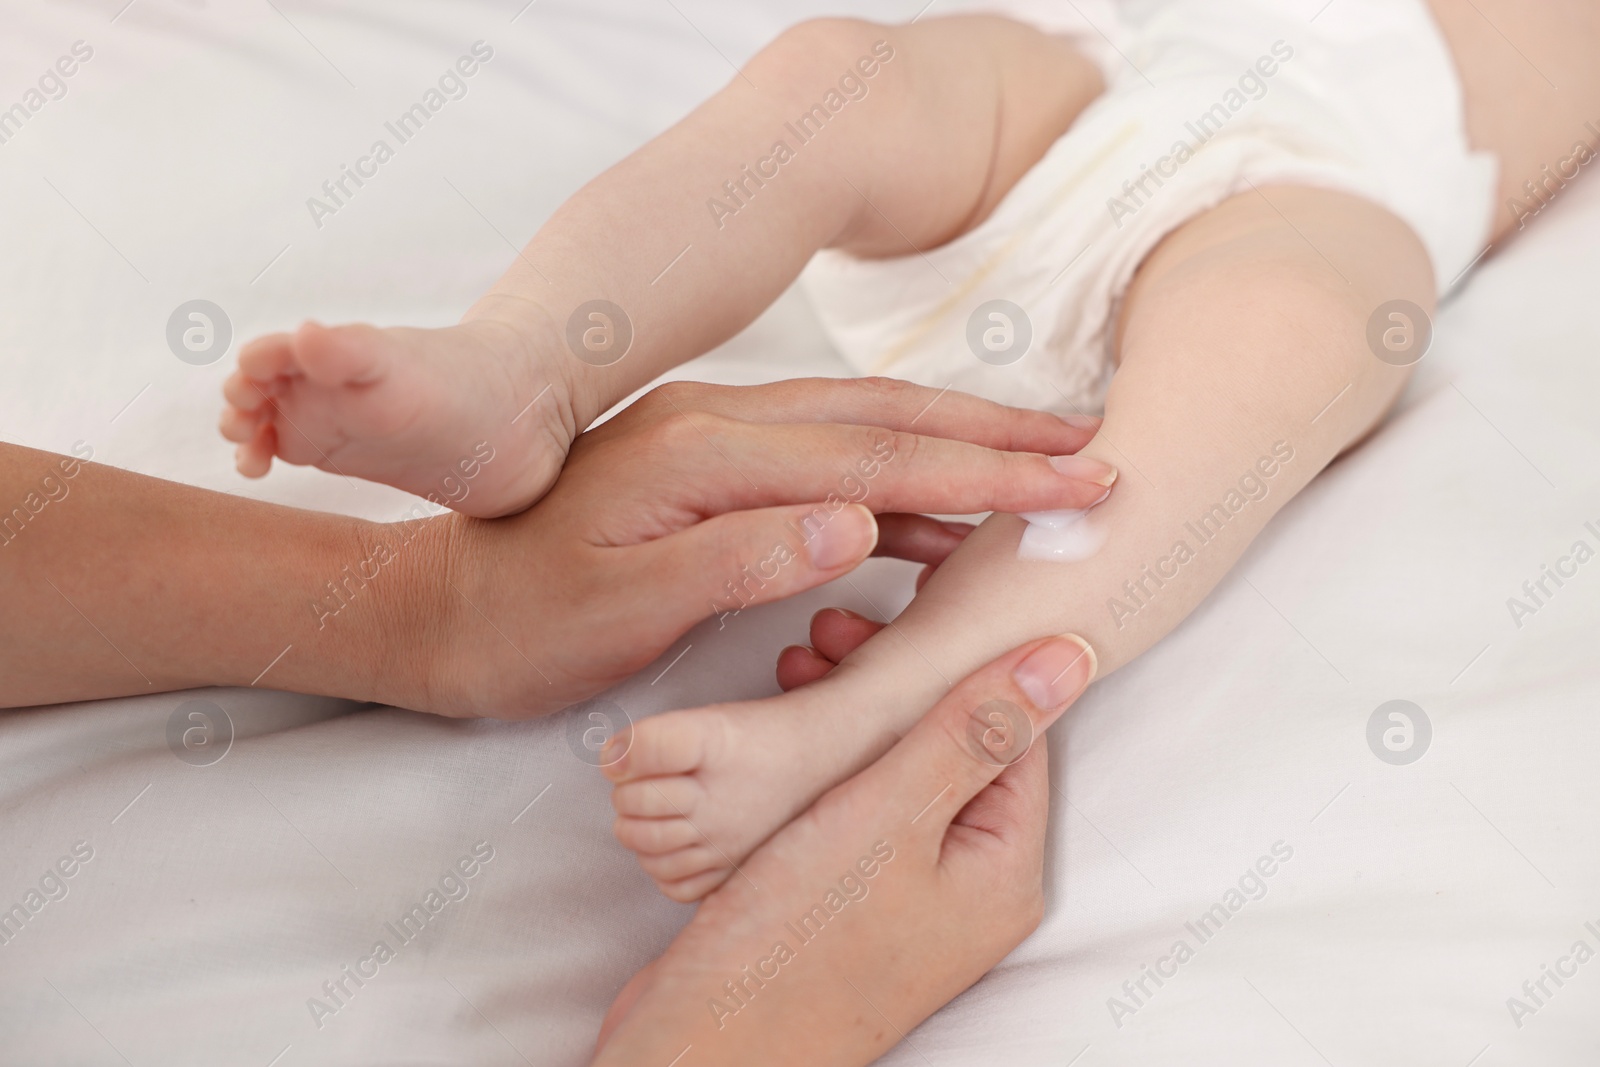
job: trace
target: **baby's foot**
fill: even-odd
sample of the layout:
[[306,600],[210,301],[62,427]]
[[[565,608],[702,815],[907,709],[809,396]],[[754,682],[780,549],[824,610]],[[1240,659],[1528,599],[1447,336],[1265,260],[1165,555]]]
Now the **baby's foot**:
[[668,898],[684,902],[700,899],[727,879],[759,844],[801,812],[829,788],[860,770],[892,746],[899,736],[880,722],[862,722],[859,702],[845,699],[849,674],[818,681],[773,698],[671,712],[639,722],[610,743],[625,754],[603,768],[614,784],[615,834],[619,842],[636,853],[641,866]]
[[[928,979],[942,980],[935,970],[906,974],[903,947],[895,943],[939,906],[921,883],[927,872],[905,867],[920,862],[901,831],[903,798],[870,787],[823,812],[812,812],[785,827],[748,865],[761,890],[737,877],[702,907],[664,953],[625,984],[608,1011],[598,1039],[597,1065],[696,1063],[764,1063],[777,1061],[832,1064],[843,1050],[883,1052],[901,1036],[880,1022],[880,1010],[910,1029],[939,998],[927,992]],[[836,892],[843,876],[859,895],[807,944],[785,925],[801,921],[830,889]],[[776,941],[791,950],[781,971],[773,961]],[[865,861],[874,873],[870,882],[860,879],[857,865]],[[859,999],[862,986],[872,991],[871,1009]],[[829,1027],[817,1027],[817,1018],[829,1019]],[[885,910],[895,919],[886,929]]]
[[643,1064],[856,1064],[873,1060],[990,969],[1037,927],[1045,905],[1040,875],[1043,821],[1048,806],[1047,751],[1028,752],[1019,734],[1000,744],[969,732],[990,719],[977,717],[994,702],[1005,702],[1030,724],[1027,737],[1054,720],[1094,677],[1096,660],[1087,643],[1069,637],[1033,641],[972,674],[922,716],[893,754],[830,792],[774,835],[701,907],[660,958],[623,987],[603,1022],[594,1067]]
[[328,328],[308,322],[295,332],[264,336],[241,349],[238,368],[224,384],[223,436],[238,443],[237,467],[246,477],[263,477],[274,459],[393,485],[470,515],[490,517],[518,512],[539,498],[556,479],[573,438],[588,420],[580,418],[564,359],[545,353],[526,331],[492,319],[479,319],[443,329],[389,328],[355,325]]

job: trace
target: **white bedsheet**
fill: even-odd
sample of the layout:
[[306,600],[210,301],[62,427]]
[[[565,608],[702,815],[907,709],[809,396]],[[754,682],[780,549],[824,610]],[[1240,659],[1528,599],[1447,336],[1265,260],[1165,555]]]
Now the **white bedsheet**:
[[[1599,563],[1587,563],[1518,628],[1505,602],[1600,523],[1596,422],[1600,188],[1567,190],[1524,241],[1490,261],[1451,307],[1401,413],[1291,505],[1202,609],[1148,656],[1097,687],[1055,731],[1048,917],[1025,946],[886,1057],[890,1064],[1582,1064],[1600,1057],[1600,962],[1586,961],[1517,1023],[1506,1002],[1581,939],[1600,950]],[[29,6],[11,0],[0,40],[0,108],[81,39],[95,54],[0,152],[2,436],[61,452],[88,441],[99,461],[232,492],[383,519],[405,510],[402,494],[299,469],[244,483],[213,428],[223,363],[193,368],[168,353],[162,331],[174,306],[200,296],[226,308],[238,339],[300,319],[450,322],[562,198],[595,171],[681,114],[798,9],[721,2],[502,3],[346,5],[145,0]],[[0,1064],[580,1064],[614,990],[667,943],[690,911],[662,900],[611,837],[606,786],[567,746],[564,717],[528,724],[462,722],[259,690],[218,690],[0,713],[0,908],[19,901],[80,841],[94,853],[0,953]],[[846,586],[698,629],[611,697],[634,715],[772,691],[772,658],[824,603],[873,610]],[[303,202],[478,38],[496,57],[348,206],[316,230]],[[792,294],[740,338],[682,373],[736,382],[842,370]],[[221,763],[190,767],[167,748],[168,717],[197,696],[225,707],[239,735]],[[1434,738],[1421,761],[1394,767],[1367,748],[1368,716],[1391,698],[1425,708]],[[494,855],[410,944],[386,930],[481,841]],[[1188,928],[1279,841],[1294,854],[1204,945]],[[306,1003],[382,938],[397,956],[319,1028]],[[911,569],[881,562],[856,579],[880,609],[908,598]],[[1122,990],[1181,938],[1195,955],[1136,1001]],[[885,19],[915,14],[911,3],[874,6]]]

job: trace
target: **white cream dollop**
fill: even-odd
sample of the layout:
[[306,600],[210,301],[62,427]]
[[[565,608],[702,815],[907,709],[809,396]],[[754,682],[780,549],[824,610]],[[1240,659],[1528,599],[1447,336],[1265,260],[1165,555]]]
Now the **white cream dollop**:
[[1079,562],[1093,557],[1105,545],[1107,534],[1103,519],[1094,516],[1095,508],[1078,509],[1024,513],[1019,516],[1028,522],[1018,546],[1018,559],[1060,562]]

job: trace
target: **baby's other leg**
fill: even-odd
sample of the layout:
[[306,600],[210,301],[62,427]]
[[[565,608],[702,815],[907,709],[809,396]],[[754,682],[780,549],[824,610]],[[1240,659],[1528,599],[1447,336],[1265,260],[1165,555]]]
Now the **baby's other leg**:
[[1401,297],[1431,309],[1434,289],[1426,252],[1405,224],[1366,201],[1330,191],[1270,186],[1229,200],[1171,235],[1143,265],[1125,302],[1119,370],[1109,393],[1103,430],[1084,450],[1123,471],[1109,498],[1085,520],[1103,528],[1107,541],[1093,557],[1070,563],[1018,560],[1023,521],[1007,514],[989,518],[941,567],[906,611],[821,680],[767,701],[677,712],[639,723],[626,761],[612,770],[619,839],[642,853],[641,863],[668,895],[683,899],[708,891],[759,842],[830,786],[878,757],[959,678],[1007,649],[1041,635],[1075,632],[1091,642],[1102,675],[1128,662],[1174,628],[1213,588],[1271,516],[1335,456],[1372,426],[1398,394],[1407,372],[1376,360],[1366,341],[1367,319],[1380,303]]
[[[1587,166],[1600,134],[1600,66],[1593,57],[1600,46],[1600,7],[1591,0],[1549,0],[1532,6],[1512,0],[1428,0],[1453,56],[1462,83],[1468,135],[1473,147],[1493,153],[1501,164],[1492,235],[1496,244],[1520,231]],[[1500,28],[1515,25],[1514,46]]]
[[945,242],[979,222],[1101,89],[1099,71],[1064,41],[1003,18],[972,15],[890,26],[840,19],[801,23],[758,54],[724,89],[676,125],[592,181],[553,214],[499,281],[455,327],[439,330],[308,326],[246,345],[226,392],[223,434],[241,444],[239,466],[247,474],[264,474],[273,457],[382,481],[419,493],[433,492],[476,442],[486,439],[498,457],[481,467],[457,509],[483,516],[519,511],[541,495],[556,475],[572,438],[606,408],[664,371],[722,342],[749,323],[787,287],[816,250],[833,245],[867,256],[903,255]]

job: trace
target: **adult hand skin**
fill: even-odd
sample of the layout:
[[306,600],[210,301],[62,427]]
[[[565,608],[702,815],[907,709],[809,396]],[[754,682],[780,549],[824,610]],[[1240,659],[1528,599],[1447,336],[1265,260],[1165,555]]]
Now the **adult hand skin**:
[[0,598],[0,706],[22,706],[214,685],[253,685],[373,701],[446,714],[518,717],[547,712],[600,691],[655,659],[694,623],[711,614],[786,596],[845,574],[875,549],[931,564],[958,544],[964,531],[906,511],[957,513],[1079,507],[1100,496],[1110,469],[1074,459],[1053,465],[1045,456],[1069,456],[1092,436],[1095,426],[890,381],[803,380],[756,387],[664,386],[576,440],[560,480],[533,509],[508,519],[478,520],[453,514],[386,525],[264,504],[14,446],[0,447],[0,516]]
[[[676,1062],[685,1067],[758,1063],[849,1067],[870,1062],[995,965],[1036,927],[1043,910],[1043,855],[1049,791],[1043,731],[1079,696],[1095,675],[1095,654],[1079,638],[1068,636],[1032,641],[964,679],[876,764],[831,791],[759,849],[732,878],[707,898],[666,952],[622,989],[603,1025],[595,1066]],[[834,629],[845,645],[879,625]]]
[[787,691],[817,680],[826,675],[851,652],[886,625],[866,618],[846,609],[834,607],[820,610],[812,616],[809,626],[810,645],[791,645],[781,651],[776,666],[776,679],[781,688]]
[[448,713],[517,717],[549,711],[601,691],[652,662],[694,624],[709,616],[793,595],[848,573],[873,551],[929,563],[943,559],[965,533],[908,511],[969,512],[1086,505],[1104,493],[1104,486],[1077,476],[1086,473],[1107,481],[1112,473],[1069,460],[1065,474],[1045,457],[1073,451],[1091,436],[1090,427],[900,382],[807,379],[739,389],[679,382],[653,391],[609,422],[579,437],[555,486],[530,512],[497,523],[461,520],[452,527],[450,592],[434,639],[445,649],[426,706]]

